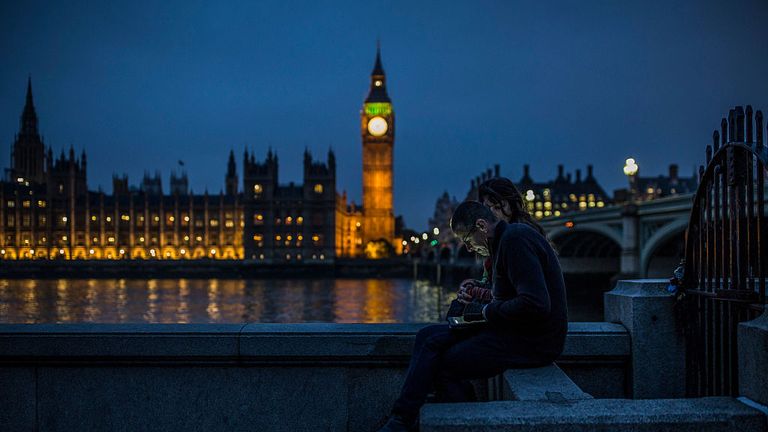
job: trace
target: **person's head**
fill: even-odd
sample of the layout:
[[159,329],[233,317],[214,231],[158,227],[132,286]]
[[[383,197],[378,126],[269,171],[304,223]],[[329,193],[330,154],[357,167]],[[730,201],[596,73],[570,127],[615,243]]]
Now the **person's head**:
[[450,226],[454,234],[462,241],[469,251],[474,251],[480,255],[485,256],[490,256],[490,251],[489,240],[493,235],[493,230],[497,224],[498,220],[490,209],[477,201],[465,201],[458,206],[451,217]]
[[503,177],[494,177],[480,184],[478,188],[479,201],[489,208],[496,217],[509,223],[525,223],[536,229],[539,233],[545,234],[541,227],[525,208],[525,203],[522,196],[511,180]]

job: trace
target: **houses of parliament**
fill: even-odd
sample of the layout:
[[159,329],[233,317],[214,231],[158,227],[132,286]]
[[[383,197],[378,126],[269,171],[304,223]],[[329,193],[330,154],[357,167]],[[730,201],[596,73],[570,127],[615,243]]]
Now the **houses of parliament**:
[[74,148],[55,156],[51,148],[44,143],[39,132],[30,77],[18,133],[12,146],[10,167],[0,185],[0,259],[243,259],[268,262],[327,262],[339,257],[361,257],[376,258],[399,252],[401,239],[395,237],[395,220],[393,210],[393,151],[395,131],[394,112],[386,88],[386,77],[378,49],[370,80],[370,89],[361,111],[361,134],[363,149],[362,206],[347,202],[347,195],[336,192],[336,156],[330,150],[324,160],[317,160],[306,150],[304,155],[303,184],[280,184],[278,173],[278,155],[270,149],[262,161],[245,150],[239,174],[234,153],[230,152],[225,174],[225,190],[218,194],[194,194],[189,191],[186,173],[170,175],[170,190],[164,192],[160,175],[145,175],[138,187],[129,185],[127,176],[113,176],[112,194],[88,190],[86,153],[76,155]]

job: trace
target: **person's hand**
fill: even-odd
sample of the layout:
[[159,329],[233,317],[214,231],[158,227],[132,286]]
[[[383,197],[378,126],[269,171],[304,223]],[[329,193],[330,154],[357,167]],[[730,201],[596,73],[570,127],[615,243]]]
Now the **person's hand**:
[[462,303],[466,304],[471,302],[473,298],[468,291],[478,285],[478,281],[473,279],[466,279],[460,283],[459,288],[457,292],[457,299]]

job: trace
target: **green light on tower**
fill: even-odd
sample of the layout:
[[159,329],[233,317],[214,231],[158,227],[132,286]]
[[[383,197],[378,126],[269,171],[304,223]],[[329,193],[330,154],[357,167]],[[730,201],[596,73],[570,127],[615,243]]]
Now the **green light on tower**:
[[392,108],[390,103],[382,102],[377,102],[373,103],[365,103],[365,111],[366,115],[371,116],[386,116],[391,115]]

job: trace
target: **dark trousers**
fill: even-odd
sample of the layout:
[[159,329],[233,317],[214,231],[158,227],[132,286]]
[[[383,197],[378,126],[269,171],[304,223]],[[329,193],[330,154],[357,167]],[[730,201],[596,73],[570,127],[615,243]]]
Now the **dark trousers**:
[[533,367],[550,362],[532,353],[525,353],[525,347],[518,344],[510,336],[488,328],[452,330],[445,324],[438,324],[423,328],[417,333],[413,352],[402,391],[394,406],[392,413],[414,422],[429,393],[437,389],[441,395],[441,400],[448,402],[462,402],[467,400],[466,380],[488,378],[498,375],[508,368],[519,367]]

